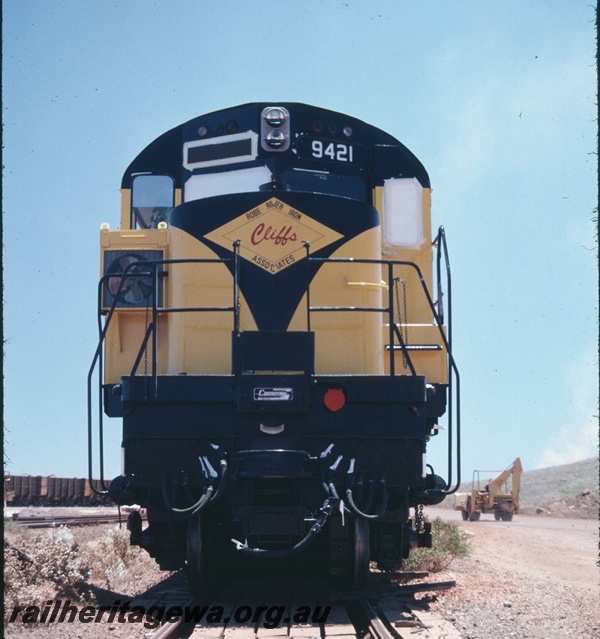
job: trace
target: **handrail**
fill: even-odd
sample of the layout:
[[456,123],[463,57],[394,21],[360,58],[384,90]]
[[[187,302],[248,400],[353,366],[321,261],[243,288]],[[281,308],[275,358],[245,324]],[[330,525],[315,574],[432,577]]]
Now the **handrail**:
[[[402,266],[409,267],[416,271],[424,293],[447,350],[449,346],[444,332],[442,323],[438,315],[420,267],[414,262],[403,260],[380,260],[365,258],[338,258],[316,257],[308,255],[307,259],[312,262],[329,263],[369,264],[387,266],[389,283],[393,281],[393,266]],[[349,311],[372,312],[379,312],[387,314],[390,328],[390,346],[394,344],[393,335],[397,337],[405,357],[409,363],[410,358],[403,339],[394,320],[393,286],[388,285],[388,306],[374,308],[370,307],[328,306],[329,307],[307,305],[308,318],[312,312],[344,312]],[[394,355],[393,348],[390,348],[390,375],[395,376]],[[414,368],[410,362],[411,373],[415,375]]]
[[[393,346],[394,342],[394,334],[397,338],[412,375],[416,375],[416,371],[413,365],[405,343],[394,319],[393,286],[388,284],[388,307],[346,307],[342,306],[334,307],[311,306],[309,292],[311,283],[307,283],[307,303],[308,325],[310,325],[310,312],[345,312],[349,311],[366,312],[380,312],[388,315],[390,348],[390,376],[395,377],[395,362]],[[434,304],[429,293],[424,277],[418,265],[413,262],[397,260],[379,260],[364,258],[336,258],[316,257],[307,255],[308,262],[370,264],[387,266],[388,274],[388,282],[393,282],[393,266],[407,266],[412,268],[416,271],[430,308],[438,325],[442,338],[447,346],[443,329],[438,319]]]
[[438,300],[437,301],[439,315],[442,321],[444,320],[443,299],[444,295],[442,286],[441,263],[442,253],[445,260],[445,268],[447,288],[448,306],[448,342],[452,345],[452,309],[451,305],[452,301],[451,288],[451,272],[444,226],[440,226],[436,237],[432,244],[437,247],[436,255]]
[[[98,320],[99,340],[88,372],[87,383],[88,476],[92,492],[105,496],[109,492],[104,479],[104,447],[103,424],[103,371],[102,348],[127,277],[152,277],[152,304],[139,309],[152,310],[152,319],[147,328],[131,374],[133,378],[146,349],[150,334],[153,339],[152,377],[156,394],[157,372],[157,320],[159,313],[180,312],[231,312],[239,317],[239,264],[239,250],[234,255],[234,306],[228,307],[169,308],[158,308],[157,303],[159,288],[159,276],[164,274],[158,272],[158,265],[206,263],[227,263],[232,261],[228,258],[201,258],[154,260],[143,261],[143,267],[149,267],[148,271],[136,271],[134,275],[130,273],[134,268],[138,269],[141,262],[133,262],[125,267],[122,274],[114,273],[102,276],[98,285]],[[101,490],[96,489],[93,483],[93,434],[92,381],[98,366],[98,422],[100,481]],[[108,280],[120,276],[120,280],[112,303],[108,311],[102,326],[104,286]]]
[[[445,231],[444,227],[440,226],[436,237],[433,242],[437,249],[436,254],[437,271],[438,305],[440,317],[444,318],[443,305],[443,296],[441,266],[442,255],[445,265],[446,284],[448,303],[448,319],[447,326],[449,347],[448,352],[449,364],[448,368],[449,380],[448,412],[449,434],[448,466],[449,472],[449,484],[452,484],[452,447],[451,426],[453,422],[454,410],[456,409],[456,443],[457,477],[453,490],[442,491],[446,494],[452,494],[459,490],[461,479],[461,469],[460,465],[461,451],[461,435],[460,428],[461,424],[460,403],[460,375],[452,354],[452,304],[451,271]],[[451,384],[451,372],[454,372],[455,386]]]
[[[413,262],[404,260],[380,260],[364,258],[335,258],[317,257],[309,255],[310,244],[306,244],[308,262],[327,263],[334,263],[387,265],[388,273],[388,306],[381,308],[347,307],[314,307],[310,305],[310,283],[307,283],[307,323],[310,327],[310,312],[376,311],[388,314],[390,329],[390,377],[395,375],[393,335],[397,338],[412,375],[416,374],[405,344],[394,318],[393,295],[393,270],[395,266],[412,268],[416,273],[446,350],[447,358],[448,393],[448,485],[453,484],[453,446],[456,439],[456,469],[457,479],[452,488],[436,491],[442,494],[449,495],[458,491],[461,480],[460,460],[461,450],[460,389],[460,376],[452,352],[452,336],[451,273],[444,226],[441,226],[434,241],[437,249],[436,259],[437,267],[437,285],[438,299],[437,303],[433,301],[420,267]],[[443,294],[441,271],[441,262],[443,256],[446,268],[446,283],[448,302],[448,319],[447,328],[448,334],[444,331]]]

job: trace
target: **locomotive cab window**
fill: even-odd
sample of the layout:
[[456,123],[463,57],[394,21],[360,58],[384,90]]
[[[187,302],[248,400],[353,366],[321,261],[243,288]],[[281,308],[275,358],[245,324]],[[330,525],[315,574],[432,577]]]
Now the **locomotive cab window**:
[[289,184],[292,190],[308,192],[314,192],[351,198],[365,202],[366,192],[364,180],[353,176],[343,175],[320,171],[316,171],[297,169],[291,169],[282,171],[282,182]]
[[174,207],[174,181],[170,176],[162,175],[138,175],[133,179],[132,188],[132,228],[157,228],[160,222],[167,222],[169,215]]

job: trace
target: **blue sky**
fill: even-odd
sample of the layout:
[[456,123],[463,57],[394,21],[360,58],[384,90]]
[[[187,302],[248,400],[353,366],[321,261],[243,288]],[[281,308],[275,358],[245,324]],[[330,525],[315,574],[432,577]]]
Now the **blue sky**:
[[[520,455],[527,470],[596,456],[598,435],[598,277],[594,218],[597,201],[597,128],[594,6],[589,0],[499,1],[315,0],[267,2],[244,0],[103,1],[97,0],[4,0],[3,5],[3,197],[5,377],[4,386],[5,459],[9,472],[86,476],[86,376],[96,343],[96,290],[99,267],[99,226],[103,222],[119,227],[119,179],[132,158],[159,134],[199,114],[252,101],[298,101],[348,113],[388,131],[408,146],[426,166],[432,180],[434,226],[445,224],[453,269],[455,352],[462,378],[463,476],[469,479],[474,468],[503,468]],[[107,421],[107,477],[119,473],[120,423]],[[444,475],[444,434],[430,445],[430,461]]]

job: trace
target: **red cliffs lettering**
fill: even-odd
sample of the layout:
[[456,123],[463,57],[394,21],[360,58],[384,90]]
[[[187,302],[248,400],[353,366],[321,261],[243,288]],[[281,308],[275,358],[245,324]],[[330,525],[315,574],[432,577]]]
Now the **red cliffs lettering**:
[[297,240],[297,237],[291,226],[284,226],[280,229],[275,229],[271,226],[265,227],[265,223],[259,223],[253,232],[250,239],[252,244],[255,246],[265,241],[272,241],[276,245],[284,246],[289,242],[293,242]]

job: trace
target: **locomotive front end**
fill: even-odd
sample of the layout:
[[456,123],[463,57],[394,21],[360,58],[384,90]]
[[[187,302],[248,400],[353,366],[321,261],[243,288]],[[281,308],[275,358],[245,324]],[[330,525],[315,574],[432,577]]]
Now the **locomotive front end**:
[[[147,509],[148,527],[132,512],[129,523],[132,543],[141,545],[168,571],[185,566],[198,583],[224,565],[283,560],[296,567],[313,563],[355,588],[365,587],[371,559],[386,567],[401,561],[413,546],[431,544],[430,528],[421,519],[421,506],[440,502],[450,490],[426,463],[426,446],[453,396],[451,381],[456,372],[441,308],[441,277],[434,300],[429,177],[415,156],[391,136],[352,117],[299,104],[251,104],[201,116],[162,135],[137,156],[125,173],[122,184],[121,230],[101,229],[102,256],[99,313],[104,316],[100,338],[103,349],[101,390],[106,414],[123,419],[123,472],[110,485],[111,496],[119,504],[139,503]],[[437,249],[444,249],[443,234],[438,236]]]

